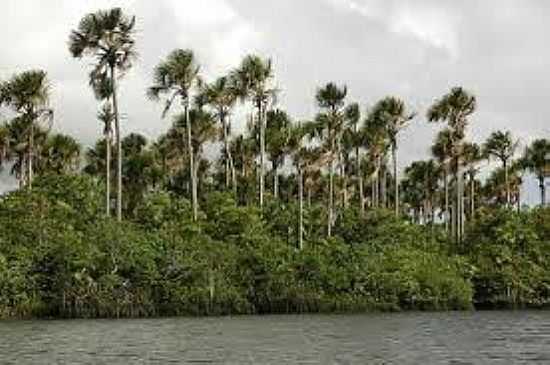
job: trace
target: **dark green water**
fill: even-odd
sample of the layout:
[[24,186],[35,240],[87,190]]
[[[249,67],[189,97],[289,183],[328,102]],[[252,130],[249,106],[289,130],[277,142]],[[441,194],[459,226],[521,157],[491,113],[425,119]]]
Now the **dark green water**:
[[517,311],[512,312],[438,313],[402,313],[398,314],[270,316],[208,318],[182,318],[130,320],[14,321],[0,321],[0,364],[268,364],[514,364],[550,364],[550,312]]

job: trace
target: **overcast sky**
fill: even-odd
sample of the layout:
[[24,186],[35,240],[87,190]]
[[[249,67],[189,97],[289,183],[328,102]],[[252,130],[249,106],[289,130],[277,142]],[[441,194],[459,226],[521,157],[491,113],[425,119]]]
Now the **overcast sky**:
[[[441,0],[394,1],[390,0],[157,0],[110,1],[106,0],[3,0],[2,4],[0,42],[0,80],[32,67],[47,70],[52,84],[52,105],[55,109],[55,129],[75,136],[88,146],[99,137],[101,129],[95,117],[98,107],[87,81],[90,60],[72,60],[67,49],[68,35],[84,14],[101,8],[120,6],[137,17],[137,46],[140,58],[120,86],[121,110],[125,117],[123,132],[137,131],[153,138],[167,129],[170,121],[160,119],[160,107],[145,99],[145,89],[150,83],[152,68],[174,48],[191,48],[197,53],[205,77],[214,78],[236,66],[244,55],[253,52],[273,59],[277,83],[282,90],[279,105],[297,119],[310,118],[316,110],[313,96],[317,87],[329,81],[345,84],[349,87],[349,101],[359,101],[365,108],[387,94],[402,97],[419,115],[413,123],[400,137],[402,165],[426,156],[434,134],[440,126],[427,124],[424,115],[429,104],[457,84],[477,95],[479,107],[471,122],[469,137],[480,143],[491,131],[509,129],[525,144],[533,138],[550,136],[550,49],[548,39],[550,35],[550,2],[542,0],[457,1]],[[535,192],[528,192],[528,200],[537,199]]]

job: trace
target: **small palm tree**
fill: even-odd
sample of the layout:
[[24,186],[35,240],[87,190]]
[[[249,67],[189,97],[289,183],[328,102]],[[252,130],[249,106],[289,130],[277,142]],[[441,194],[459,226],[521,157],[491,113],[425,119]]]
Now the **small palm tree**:
[[445,229],[449,230],[450,213],[449,200],[449,180],[450,160],[452,157],[452,152],[451,131],[448,129],[444,129],[438,133],[434,144],[431,148],[432,155],[435,157],[440,166],[443,173],[444,195],[444,211],[442,207],[444,213]]
[[[31,70],[13,76],[10,80],[6,81],[0,85],[0,99],[4,105],[8,106],[17,115],[14,120],[12,127],[17,127],[20,133],[17,133],[19,137],[18,142],[23,143],[21,139],[25,139],[26,150],[25,153],[25,161],[20,164],[20,174],[21,180],[30,188],[32,188],[33,172],[33,164],[37,156],[35,154],[35,138],[41,127],[39,122],[44,122],[48,125],[42,132],[50,128],[53,117],[53,110],[49,108],[49,92],[50,88],[46,73],[40,70]],[[23,165],[26,165],[26,172],[23,174]],[[26,179],[21,178],[26,175]]]
[[80,166],[80,160],[81,146],[73,137],[61,134],[55,134],[46,139],[44,147],[42,149],[41,157],[39,163],[39,171],[44,172],[53,172],[59,174],[76,173]]
[[111,98],[113,107],[117,153],[117,191],[116,208],[118,221],[122,220],[122,153],[121,136],[117,92],[117,81],[132,65],[132,61],[136,58],[134,35],[135,17],[130,17],[124,14],[120,8],[115,8],[108,10],[102,10],[85,15],[81,20],[76,30],[72,31],[69,38],[69,50],[72,56],[79,59],[85,56],[93,57],[96,61],[94,67],[90,73],[90,84],[99,100]]
[[162,115],[165,116],[171,108],[174,101],[178,98],[183,106],[184,110],[185,126],[189,159],[192,203],[193,209],[193,218],[197,221],[198,211],[197,182],[194,175],[194,165],[195,161],[192,140],[192,133],[191,120],[189,115],[192,89],[197,85],[199,78],[199,67],[196,62],[194,54],[191,50],[176,49],[168,55],[166,59],[155,67],[153,79],[153,85],[149,88],[147,93],[150,99],[157,101],[163,96],[165,96],[165,106]]
[[492,133],[486,141],[483,147],[484,153],[487,158],[489,158],[493,156],[499,159],[502,165],[504,171],[506,191],[506,205],[510,206],[510,191],[508,177],[510,159],[513,157],[519,145],[519,141],[514,141],[510,131],[503,132],[501,131],[497,131]]
[[532,173],[535,174],[539,182],[541,206],[544,206],[546,201],[546,197],[545,176],[547,173],[549,165],[548,157],[550,156],[550,140],[546,139],[537,139],[530,144],[526,149],[522,158],[522,163],[523,167]]
[[478,144],[472,143],[465,143],[463,147],[463,157],[464,165],[467,169],[466,172],[469,176],[470,188],[470,217],[474,218],[475,210],[475,186],[476,182],[475,178],[478,171],[477,164],[482,160],[482,156],[481,149]]

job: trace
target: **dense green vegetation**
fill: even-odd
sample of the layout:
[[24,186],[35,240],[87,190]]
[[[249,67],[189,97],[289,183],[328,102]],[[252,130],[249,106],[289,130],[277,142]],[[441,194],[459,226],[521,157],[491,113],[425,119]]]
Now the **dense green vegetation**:
[[[427,109],[426,120],[446,124],[427,147],[433,158],[411,163],[400,176],[398,169],[399,133],[418,117],[399,97],[385,96],[363,114],[361,104],[347,101],[347,88],[331,82],[316,89],[315,100],[319,112],[310,119],[297,121],[276,105],[278,90],[272,61],[255,55],[246,56],[234,70],[210,82],[201,76],[198,61],[191,50],[175,49],[155,69],[146,97],[165,106],[161,117],[172,116],[172,125],[153,142],[136,133],[121,135],[117,94],[124,91],[119,82],[137,59],[134,50],[134,20],[117,8],[86,15],[70,35],[69,48],[72,57],[94,59],[89,82],[100,104],[98,116],[104,136],[84,152],[74,137],[50,132],[53,119],[47,74],[39,70],[26,71],[0,82],[0,103],[7,120],[0,125],[0,169],[6,169],[19,181],[19,188],[0,197],[0,317],[54,316],[58,317],[147,316],[191,314],[270,313],[421,309],[464,309],[474,307],[543,307],[550,299],[550,209],[545,207],[545,176],[549,170],[550,140],[542,138],[534,141],[520,155],[518,142],[510,132],[495,131],[481,146],[466,140],[466,131],[477,104],[476,97],[460,86],[453,88]],[[521,207],[521,183],[534,175],[540,185],[540,208]],[[244,132],[233,131],[239,103],[249,114]],[[480,161],[496,159],[499,165],[482,179]]]

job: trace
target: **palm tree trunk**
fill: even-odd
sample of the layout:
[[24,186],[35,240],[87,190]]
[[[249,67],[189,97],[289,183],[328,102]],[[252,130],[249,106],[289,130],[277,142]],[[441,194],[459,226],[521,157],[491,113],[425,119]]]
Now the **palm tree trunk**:
[[110,215],[110,196],[111,178],[110,174],[111,166],[111,143],[110,130],[105,134],[106,148],[106,158],[105,162],[106,168],[106,216],[109,217]]
[[470,219],[473,220],[475,212],[475,178],[473,174],[471,174],[470,177]]
[[194,154],[192,142],[192,134],[190,117],[189,112],[189,102],[186,98],[184,107],[185,111],[185,116],[187,136],[187,143],[189,158],[189,163],[191,186],[192,205],[193,213],[193,220],[197,221],[198,212],[197,189],[197,184],[195,171],[195,167]]
[[265,175],[264,165],[265,161],[265,129],[262,103],[261,100],[258,104],[258,120],[260,127],[260,153],[259,186],[259,198],[260,208],[263,208],[264,197]]
[[116,139],[117,153],[117,172],[116,176],[117,182],[117,187],[116,208],[117,220],[120,222],[122,219],[122,150],[121,135],[119,115],[118,106],[116,86],[116,78],[114,65],[109,68],[111,73],[112,96],[112,100],[114,115]]
[[360,211],[362,215],[364,212],[364,193],[363,178],[361,168],[360,154],[359,147],[356,147],[355,155],[356,159],[356,172],[358,181],[359,197],[359,201]]
[[444,216],[445,224],[445,228],[446,232],[449,232],[450,215],[449,206],[449,193],[448,172],[448,165],[449,164],[445,163],[444,170],[444,181],[445,207]]
[[395,216],[398,217],[399,215],[399,186],[397,176],[397,144],[393,142],[392,147],[393,168],[394,180],[394,200]]
[[461,189],[461,183],[462,183],[460,167],[460,160],[457,155],[456,162],[456,207],[455,211],[456,219],[455,217],[456,227],[455,231],[456,235],[456,241],[458,244],[461,240],[462,222],[461,216],[462,212],[461,203],[462,198]]
[[298,189],[299,199],[299,249],[302,250],[303,248],[303,209],[304,211],[303,202],[303,172],[301,168],[299,168],[299,185]]
[[273,181],[273,195],[276,200],[278,197],[278,187],[279,183],[278,174],[278,169],[277,164],[274,160],[272,163]]
[[387,167],[385,163],[384,162],[384,166],[380,183],[381,204],[383,208],[387,208],[388,207],[387,190]]
[[33,168],[34,146],[34,123],[31,119],[31,121],[29,137],[28,145],[29,143],[28,150],[28,160],[27,165],[28,169],[27,176],[27,185],[29,189],[32,189],[33,172]]
[[503,166],[505,174],[505,178],[506,198],[506,206],[509,207],[510,205],[510,190],[509,181],[508,164],[506,159],[505,159],[501,162],[503,162]]
[[230,170],[231,160],[230,153],[228,145],[228,134],[225,116],[223,110],[220,114],[223,135],[224,151],[226,155],[225,166],[225,188],[228,189],[230,181]]
[[539,176],[539,183],[541,198],[541,206],[544,207],[546,203],[546,194],[545,179],[543,175]]
[[[334,189],[333,185],[334,169],[334,156],[331,156],[329,164],[329,197],[328,212],[327,233],[328,237],[331,237],[332,232],[333,210],[333,201]],[[331,154],[334,153],[334,141],[331,136]]]

